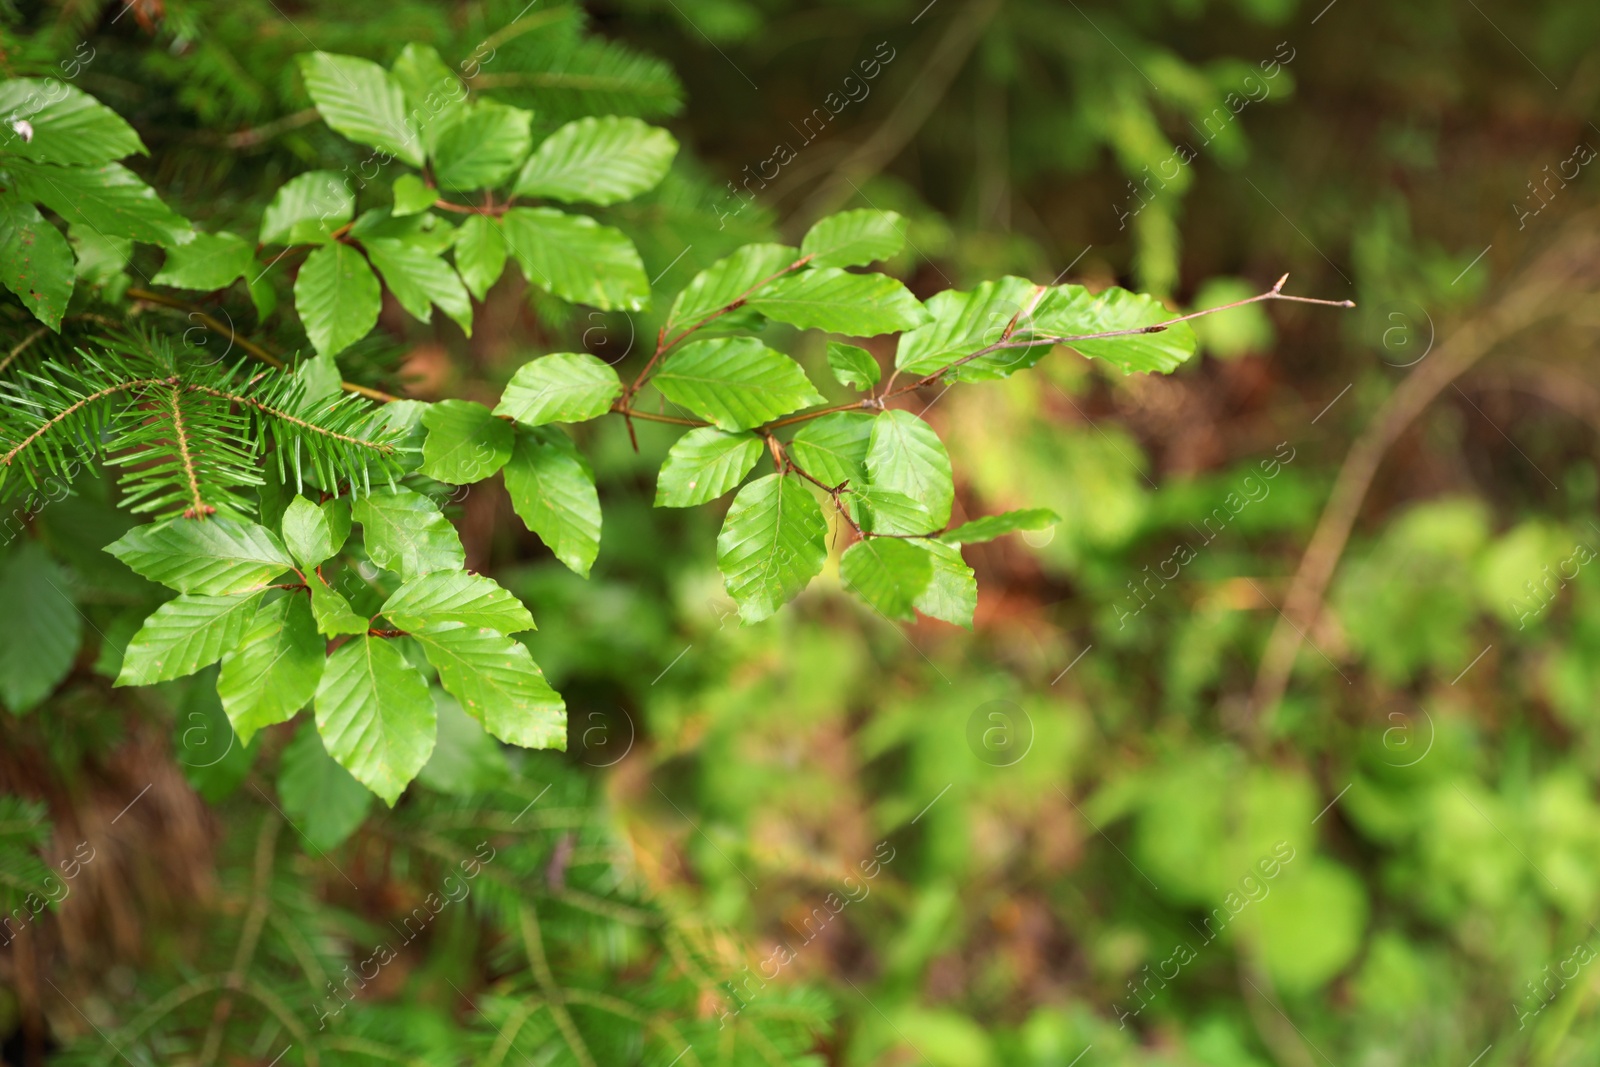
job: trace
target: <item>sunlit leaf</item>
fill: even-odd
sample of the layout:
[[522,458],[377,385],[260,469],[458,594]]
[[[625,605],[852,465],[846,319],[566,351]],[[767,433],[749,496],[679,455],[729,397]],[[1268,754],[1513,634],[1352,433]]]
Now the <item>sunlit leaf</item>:
[[755,466],[763,450],[761,439],[752,433],[730,433],[711,427],[700,427],[687,431],[671,448],[658,476],[655,507],[689,507],[708,502],[724,494],[738,484]]
[[316,723],[328,753],[360,782],[392,806],[429,757],[433,749],[436,713],[427,682],[392,640],[359,635],[338,649],[329,659],[315,697]]
[[560,561],[580,575],[586,577],[598,553],[601,529],[601,511],[591,468],[567,435],[556,429],[541,427],[518,431],[512,457],[504,469],[505,484],[518,517],[547,545]]
[[733,431],[750,428],[803,407],[824,402],[795,360],[745,336],[691,342],[671,353],[651,380],[666,397],[724,430]]
[[906,221],[897,212],[862,209],[844,212],[823,218],[813,225],[802,242],[801,253],[811,258],[810,265],[816,268],[857,266],[888,259],[899,253],[905,242]]
[[666,131],[633,118],[606,116],[582,118],[558,129],[539,145],[522,169],[513,190],[515,194],[563,201],[608,205],[631,199],[659,184],[677,151],[677,141]]
[[827,555],[827,524],[818,502],[799,477],[771,474],[753,481],[739,491],[727,515],[717,542],[718,562],[728,591],[738,605],[744,622],[761,622],[798,594],[820,572]]
[[615,369],[589,353],[554,353],[522,364],[508,384],[493,414],[509,416],[524,426],[537,426],[555,422],[582,422],[605,413],[623,388]]
[[470,484],[488,477],[505,465],[511,454],[513,429],[508,422],[497,417],[481,404],[463,400],[447,400],[430,405],[421,419],[428,432],[424,447],[423,472],[436,479],[453,484]]

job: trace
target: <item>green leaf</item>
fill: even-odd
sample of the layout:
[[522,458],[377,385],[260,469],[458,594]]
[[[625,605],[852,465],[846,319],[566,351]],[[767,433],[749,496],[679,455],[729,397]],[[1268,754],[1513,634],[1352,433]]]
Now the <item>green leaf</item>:
[[749,298],[748,305],[767,317],[804,329],[814,328],[854,336],[870,336],[912,329],[930,320],[928,312],[898,280],[881,274],[857,274],[836,268],[822,268],[786,275],[763,287]]
[[295,367],[294,375],[301,388],[301,396],[305,402],[313,404],[336,397],[341,391],[342,380],[338,365],[330,354],[304,356]]
[[382,306],[382,291],[361,253],[346,245],[326,245],[309,255],[294,282],[294,307],[315,350],[321,355],[337,355],[365,337],[378,322],[378,313]]
[[[1121,330],[1136,330],[1170,320],[1176,315],[1151,297],[1112,287],[1095,296],[1082,286],[1062,284],[1047,291],[1032,318],[1037,332],[1057,336],[1072,336]],[[1187,323],[1179,323],[1158,332],[1068,342],[1083,356],[1107,361],[1128,372],[1171,372],[1194,353],[1197,338]]]
[[394,641],[360,635],[338,649],[329,659],[315,697],[316,723],[329,755],[391,807],[427,760],[435,744],[436,711],[427,683]]
[[865,485],[850,492],[844,500],[852,518],[866,533],[898,535],[918,535],[932,533],[941,524],[936,523],[925,505],[903,493],[870,485]]
[[114,685],[147,685],[186,676],[214,663],[240,643],[255,614],[264,593],[226,596],[182,595],[160,606],[146,621],[125,648],[122,667]]
[[296,308],[308,337],[319,354],[336,355],[366,335],[376,323],[381,306],[381,289],[365,258],[353,248],[340,242],[315,249],[302,265],[294,286]]
[[734,599],[744,622],[757,622],[770,616],[796,595],[820,572],[827,555],[827,524],[820,505],[800,479],[772,473],[742,487],[728,513],[717,541],[718,561],[729,595]]
[[[33,161],[61,165],[94,165],[146,152],[137,134],[116,112],[79,89],[55,79],[18,78],[0,81],[0,112],[7,120],[0,124],[0,152]],[[22,136],[16,125],[25,121],[31,129],[31,138]]]
[[513,456],[504,471],[504,481],[517,515],[566,566],[586,578],[598,553],[602,522],[599,502],[590,465],[565,433],[546,426],[517,432]]
[[395,179],[392,188],[393,203],[392,212],[393,217],[405,217],[422,213],[432,207],[438,198],[436,191],[428,186],[418,175],[404,174]]
[[[895,367],[908,374],[927,375],[1002,339],[1010,327],[1019,339],[1028,337],[1033,319],[1031,312],[1040,298],[1040,287],[1022,278],[1010,276],[984,282],[971,291],[947,290],[934,295],[925,304],[933,320],[899,337]],[[962,366],[954,376],[968,380],[997,379],[1033,365],[1048,352],[1050,345],[996,351]]]
[[513,191],[516,195],[542,197],[559,201],[608,205],[631,199],[656,186],[666,174],[679,146],[670,133],[633,118],[607,116],[583,118],[563,126],[541,143],[523,167]]
[[134,527],[104,550],[142,576],[185,594],[223,595],[257,591],[294,566],[292,560],[275,534],[263,526],[220,517],[205,519],[179,519]]
[[108,236],[89,227],[79,225],[69,227],[68,238],[76,259],[74,271],[79,279],[103,288],[105,300],[117,301],[131,282],[125,272],[131,260],[134,242],[128,238]]
[[500,744],[488,734],[480,723],[465,713],[454,698],[440,688],[433,691],[437,714],[437,743],[431,758],[419,773],[417,780],[432,790],[456,796],[469,797],[501,787],[511,778],[511,767]]
[[790,457],[805,471],[832,488],[847,483],[852,490],[863,490],[867,484],[865,463],[874,420],[871,414],[845,411],[825,415],[805,422],[795,434],[788,446]]
[[930,557],[932,570],[929,584],[914,600],[914,607],[923,614],[971,630],[977,602],[977,585],[974,573],[964,562],[959,547],[921,538],[905,542],[927,553]]
[[711,427],[698,427],[685,434],[672,446],[659,473],[655,503],[656,507],[688,507],[702,504],[721,496],[739,484],[759,460],[763,450],[761,439],[752,433],[730,433]]
[[474,214],[466,220],[457,232],[454,248],[456,266],[470,293],[480,301],[503,273],[507,256],[507,247],[498,223],[481,214]]
[[824,402],[795,360],[747,337],[694,341],[671,353],[651,380],[668,399],[730,431],[747,429],[803,407]]
[[306,576],[310,592],[310,606],[318,633],[328,637],[365,634],[370,628],[369,621],[353,611],[349,603],[341,594],[334,590],[318,575],[314,573]]
[[280,187],[263,213],[259,238],[262,244],[327,243],[332,233],[351,221],[354,213],[354,196],[345,178],[336,171],[320,170],[300,174]]
[[483,405],[470,401],[454,399],[430,404],[421,419],[428,432],[424,446],[422,471],[430,477],[453,484],[467,484],[483,480],[505,465],[511,456],[513,440],[513,427]]
[[875,537],[859,541],[846,550],[840,561],[840,576],[845,585],[886,618],[908,622],[915,621],[914,602],[926,589],[932,577],[932,564],[928,553],[902,539],[891,537]]
[[106,237],[121,237],[170,247],[191,239],[193,234],[189,223],[171,210],[144,181],[119,163],[109,163],[93,168],[67,168],[10,161],[5,167],[19,196],[44,204],[73,226],[83,227]]
[[461,703],[461,708],[502,741],[527,748],[566,750],[566,711],[563,699],[550,686],[524,644],[488,628],[458,627],[415,634],[430,663],[438,670],[441,685]]
[[755,244],[743,247],[699,273],[674,301],[665,327],[669,335],[701,322],[714,312],[739,300],[756,287],[792,266],[801,256],[796,248],[775,244]]
[[379,206],[363,212],[352,225],[349,231],[350,236],[363,244],[374,239],[397,240],[431,255],[440,256],[454,244],[455,227],[439,215],[429,212],[397,217],[390,206]]
[[444,129],[466,114],[469,90],[453,70],[446,65],[432,46],[413,42],[407,44],[393,64],[391,76],[401,89],[409,109],[411,125],[419,131],[423,149],[430,154]]
[[502,216],[501,231],[507,246],[529,282],[567,300],[606,310],[642,311],[648,304],[649,285],[640,257],[631,240],[619,230],[603,226],[587,216],[569,215],[550,208],[513,208]]
[[966,523],[941,535],[938,540],[951,544],[966,544],[988,542],[1006,534],[1024,530],[1038,530],[1047,528],[1061,521],[1056,513],[1048,509],[1023,509],[985,517]]
[[256,265],[253,247],[242,238],[231,233],[220,232],[215,234],[196,233],[192,241],[171,249],[160,272],[151,279],[153,283],[191,290],[210,291],[224,288],[240,277],[251,277]]
[[276,787],[285,815],[316,851],[325,852],[336,848],[361,826],[371,805],[372,794],[328,754],[317,730],[308,725],[302,725],[282,754]]
[[7,609],[0,613],[0,700],[14,715],[26,712],[44,700],[69,673],[80,647],[83,618],[67,593],[70,584],[66,575],[38,542],[29,540],[0,562],[0,602]]
[[396,81],[378,64],[357,57],[319,52],[302,53],[296,57],[308,92],[328,126],[351,140],[380,149],[415,167],[421,167],[424,161],[422,144],[417,130],[410,121],[402,92]]
[[366,551],[375,563],[408,579],[437,570],[459,570],[464,566],[465,555],[457,533],[433,501],[417,492],[402,487],[376,491],[357,500],[353,508],[353,518],[364,527]]
[[286,508],[282,522],[283,540],[301,567],[308,570],[316,567],[339,552],[348,536],[351,522],[348,503],[341,499],[330,500],[319,506],[302,496],[296,496]]
[[801,252],[811,258],[810,265],[814,268],[857,266],[888,259],[899,253],[905,242],[905,220],[897,212],[862,209],[844,212],[823,218],[813,225],[803,239]]
[[485,100],[441,130],[432,151],[435,178],[441,187],[459,194],[501,185],[528,156],[532,141],[530,129],[532,112]]
[[879,383],[881,371],[876,359],[863,348],[845,343],[829,341],[826,348],[827,362],[835,378],[840,384],[859,390],[870,390]]
[[460,571],[438,571],[408,581],[391,595],[381,609],[381,614],[396,626],[413,634],[436,631],[461,626],[488,629],[507,634],[536,628],[532,617],[522,602],[489,578]]
[[615,369],[589,353],[556,353],[533,360],[520,367],[507,386],[493,414],[509,416],[527,427],[556,422],[575,423],[598,417],[609,410],[612,402],[623,390]]
[[436,304],[471,337],[473,320],[471,302],[466,288],[453,267],[439,256],[404,240],[392,238],[367,238],[362,243],[373,265],[377,268],[397,301],[414,317],[424,322],[431,322],[432,305]]
[[242,743],[248,743],[258,730],[293,717],[315,694],[325,663],[326,643],[318,633],[307,599],[291,594],[260,606],[236,647],[224,656],[216,688],[225,710]]
[[0,281],[38,318],[53,330],[57,330],[73,290],[75,278],[73,253],[65,237],[39,213],[33,205],[8,194],[0,194]]
[[258,324],[263,322],[277,307],[278,297],[276,288],[265,270],[252,277],[247,278],[246,283],[252,303],[257,312]]
[[948,522],[954,495],[952,469],[947,451],[931,426],[914,414],[901,410],[889,410],[875,417],[866,461],[871,486],[902,493],[926,507],[937,529]]

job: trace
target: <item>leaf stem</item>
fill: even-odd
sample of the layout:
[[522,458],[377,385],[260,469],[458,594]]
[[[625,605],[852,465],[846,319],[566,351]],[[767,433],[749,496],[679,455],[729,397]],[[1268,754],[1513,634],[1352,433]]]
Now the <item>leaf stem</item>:
[[[1268,291],[1220,306],[1189,313],[1147,326],[1076,335],[1029,337],[1019,340],[1012,339],[1016,319],[1009,325],[1000,340],[954,361],[911,384],[895,389],[889,389],[879,398],[880,402],[934,383],[946,374],[964,364],[997,350],[1066,344],[1081,341],[1163,332],[1174,325],[1258,302],[1276,300],[1352,309],[1356,304],[1350,299],[1338,301],[1282,294],[1281,290],[1289,276],[1286,272]],[[889,385],[894,384],[892,375]]]
[[666,352],[681,343],[684,339],[713,321],[743,306],[751,295],[771,282],[806,265],[814,257],[805,255],[770,276],[759,281],[739,295],[736,299],[726,304],[692,324],[671,339],[667,339],[667,328],[664,324],[659,332],[656,349],[639,374],[624,392],[621,402],[627,405],[648,380],[657,363]]

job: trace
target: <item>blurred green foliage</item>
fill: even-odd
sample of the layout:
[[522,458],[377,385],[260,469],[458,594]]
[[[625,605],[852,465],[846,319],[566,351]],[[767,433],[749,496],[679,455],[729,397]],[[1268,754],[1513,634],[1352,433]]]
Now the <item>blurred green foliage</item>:
[[[1252,720],[1245,698],[1281,599],[1350,445],[1420,357],[1495,294],[1515,264],[1595,200],[1583,178],[1522,231],[1514,227],[1525,184],[1592,136],[1600,10],[1591,5],[1159,0],[1106,4],[617,0],[590,11],[550,5],[538,31],[497,46],[560,74],[501,87],[553,124],[590,107],[670,121],[690,151],[645,202],[600,213],[634,237],[663,293],[732,247],[837,207],[877,205],[912,217],[912,249],[892,265],[923,294],[1000,270],[1139,282],[1194,308],[1240,299],[1292,269],[1295,290],[1362,304],[1337,320],[1288,307],[1231,312],[1199,328],[1207,357],[1169,379],[1133,382],[1054,355],[1027,378],[927,398],[964,483],[956,516],[1038,505],[1063,516],[1051,531],[978,547],[978,632],[891,625],[839,595],[835,560],[796,606],[742,629],[714,571],[715,514],[652,512],[649,473],[671,439],[650,426],[585,428],[607,510],[607,542],[587,583],[514,533],[488,492],[460,503],[498,580],[539,609],[530,647],[571,706],[570,752],[510,760],[443,740],[419,795],[388,816],[312,841],[273,825],[338,812],[339,783],[286,781],[278,760],[306,736],[274,737],[203,768],[204,683],[143,701],[108,690],[128,616],[152,591],[98,551],[122,523],[91,479],[29,522],[85,608],[67,684],[24,717],[0,717],[0,785],[49,804],[57,865],[83,839],[107,843],[66,936],[34,919],[31,950],[50,954],[58,998],[18,952],[0,958],[5,1056],[23,1063],[30,1019],[44,1019],[61,1062],[162,1062],[199,1060],[216,1001],[189,1002],[137,1037],[141,1016],[203,974],[229,971],[251,903],[268,886],[272,919],[251,972],[283,998],[362,960],[485,833],[505,857],[345,1018],[331,1062],[584,1062],[562,1030],[551,987],[616,997],[681,1034],[699,1062],[987,1065],[1577,1065],[1600,1053],[1594,971],[1582,965],[1600,918],[1600,578],[1592,428],[1583,424],[1585,335],[1545,335],[1499,362],[1557,368],[1577,383],[1533,399],[1484,375],[1447,392],[1388,456],[1277,714]],[[7,9],[6,70],[36,74],[88,39],[103,55],[80,78],[164,149],[150,181],[209,222],[226,225],[291,173],[348,148],[311,123],[289,58],[309,45],[389,61],[402,40],[430,39],[452,60],[471,56],[521,5],[166,3]],[[580,342],[608,358],[660,326],[501,293],[505,328],[484,339],[411,335],[456,357],[412,369],[452,396],[508,374],[512,352]],[[884,40],[898,57],[748,208],[723,185],[763,159]],[[679,1052],[657,1029],[592,1005],[571,1010],[596,1062],[670,1064]],[[41,805],[0,800],[0,889],[40,883]],[[1287,42],[1295,58],[1202,148],[1195,130]],[[174,764],[214,807],[117,810]],[[217,1062],[267,1063],[290,1039],[268,1011],[237,1009],[254,1029]],[[1138,186],[1186,141],[1200,150],[1163,188]],[[718,1021],[737,1004],[759,1047],[729,1042]],[[770,984],[747,977],[783,943],[798,949]],[[883,841],[895,854],[868,883],[860,867]],[[808,938],[830,893],[852,901]],[[528,939],[521,907],[536,913],[545,941]],[[539,942],[556,986],[540,985]]]

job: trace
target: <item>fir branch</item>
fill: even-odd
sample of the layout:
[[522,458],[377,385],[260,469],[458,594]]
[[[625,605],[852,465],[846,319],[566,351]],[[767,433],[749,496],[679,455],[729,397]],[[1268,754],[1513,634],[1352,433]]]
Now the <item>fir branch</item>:
[[255,397],[199,385],[187,386],[190,391],[200,393],[248,407],[264,415],[293,425],[306,432],[323,436],[350,445],[371,450],[385,456],[392,456],[397,452],[393,444],[337,432],[281,409],[270,405]]
[[[278,370],[289,371],[287,363],[261,345],[240,334],[229,324],[215,318],[191,303],[172,296],[135,287],[128,290],[127,295],[131,298],[185,312],[210,329],[226,335],[231,342],[261,361]],[[373,388],[342,380],[339,385],[342,391],[359,395],[380,403],[396,402],[403,398]]]
[[9,467],[22,452],[48,434],[52,429],[65,423],[93,403],[128,390],[168,383],[170,379],[141,379],[115,384],[83,398],[45,421],[41,426],[5,453],[0,455],[0,467]]
[[169,387],[166,399],[173,422],[174,435],[173,442],[180,458],[192,503],[183,515],[189,518],[195,518],[214,513],[216,509],[205,504],[202,498],[190,441],[185,425],[180,400],[182,392],[177,383],[173,382]]
[[79,469],[67,456],[88,453],[122,469],[123,505],[135,511],[198,517],[220,512],[248,516],[254,505],[241,491],[265,484],[258,464],[268,441],[276,446],[281,475],[291,468],[298,488],[311,473],[320,488],[331,490],[346,482],[353,492],[370,490],[373,468],[390,481],[400,470],[397,432],[377,421],[375,407],[349,393],[314,402],[306,399],[304,382],[288,371],[269,371],[239,383],[241,363],[196,365],[185,362],[168,337],[140,335],[103,338],[101,352],[80,351],[73,365],[52,360],[0,386],[7,403],[0,410],[0,486],[14,467],[36,485],[42,472],[70,477]]

